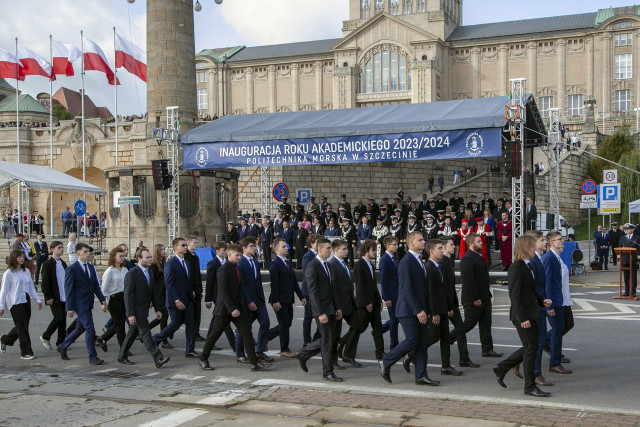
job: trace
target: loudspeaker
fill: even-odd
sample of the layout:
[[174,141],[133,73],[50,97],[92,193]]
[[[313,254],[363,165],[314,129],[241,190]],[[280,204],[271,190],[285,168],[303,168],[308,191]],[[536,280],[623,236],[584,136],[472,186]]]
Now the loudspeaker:
[[156,190],[163,190],[168,189],[171,185],[172,181],[172,177],[169,173],[168,168],[168,160],[152,160],[152,166],[154,186]]

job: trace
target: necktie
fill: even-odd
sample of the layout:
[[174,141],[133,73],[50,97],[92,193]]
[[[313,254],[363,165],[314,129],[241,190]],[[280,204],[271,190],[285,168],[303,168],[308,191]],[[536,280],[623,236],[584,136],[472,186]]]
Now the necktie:
[[341,263],[345,269],[347,273],[350,280],[351,280],[350,272],[349,269],[344,261],[341,261]]
[[535,280],[535,275],[531,266],[531,263],[528,263],[527,265],[534,280]]
[[258,275],[258,271],[257,271],[255,263],[253,258],[251,258],[250,261],[252,268],[254,271],[254,275],[257,279]]
[[241,286],[241,274],[238,266],[236,265],[235,264],[236,276],[237,274],[238,284],[240,288]]
[[88,266],[86,262],[84,265],[84,270],[85,274],[89,280],[90,276],[88,270]]
[[326,262],[323,262],[323,265],[327,275],[329,279],[330,280],[331,280],[331,276],[328,266]]
[[147,281],[147,285],[150,286],[150,282],[148,270],[144,269],[142,269],[143,272]]
[[291,270],[291,267],[287,260],[284,260],[284,262],[286,266],[289,271]]
[[186,274],[188,278],[189,276],[189,272],[185,262],[184,260],[185,259],[181,260],[181,262],[185,271]]

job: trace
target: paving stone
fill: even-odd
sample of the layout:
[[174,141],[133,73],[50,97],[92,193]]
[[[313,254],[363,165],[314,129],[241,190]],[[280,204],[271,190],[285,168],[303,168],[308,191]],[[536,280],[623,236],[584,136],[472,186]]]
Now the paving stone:
[[321,425],[321,421],[302,418],[296,418],[277,416],[272,417],[258,414],[254,415],[239,415],[232,419],[228,419],[215,423],[216,426],[234,427],[236,426],[240,427],[253,426],[267,427],[271,426],[278,427],[303,427]]
[[107,385],[91,384],[66,383],[60,382],[53,382],[40,385],[40,386],[31,388],[30,390],[40,393],[58,393],[82,396],[88,395],[88,394],[102,390],[108,387]]
[[262,412],[285,415],[309,416],[323,409],[322,406],[308,405],[280,402],[271,402],[251,400],[241,404],[233,406],[233,409]]
[[405,417],[412,416],[414,413],[406,412],[391,411],[357,408],[346,408],[335,406],[330,406],[313,414],[314,417],[338,420],[389,425],[399,426],[405,421]]
[[142,389],[138,387],[119,387],[111,387],[86,395],[89,397],[93,396],[106,397],[125,399],[131,399],[147,401],[152,401],[158,399],[165,391],[157,389],[152,389],[148,388]]
[[41,384],[37,381],[10,379],[2,378],[0,381],[0,391],[5,392],[13,392],[17,391],[28,390],[34,386]]
[[513,427],[517,424],[507,422],[491,421],[457,417],[420,414],[413,418],[408,420],[401,426],[406,427],[425,427],[429,426],[448,427]]

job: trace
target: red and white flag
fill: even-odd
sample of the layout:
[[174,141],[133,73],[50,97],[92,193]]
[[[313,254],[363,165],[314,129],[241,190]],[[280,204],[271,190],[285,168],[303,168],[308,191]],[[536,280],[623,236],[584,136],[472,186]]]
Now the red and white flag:
[[72,63],[73,62],[83,56],[81,50],[71,44],[65,44],[58,42],[53,42],[52,46],[53,48],[53,75],[59,75],[74,76],[74,71]]
[[30,75],[37,75],[46,77],[51,80],[55,80],[55,74],[52,74],[52,67],[50,63],[30,50],[18,44],[18,57],[24,68],[24,72],[25,76]]
[[115,74],[109,65],[105,55],[101,48],[94,42],[85,37],[84,39],[84,70],[92,70],[104,72],[106,75],[110,85],[120,84],[118,80],[116,83]]
[[9,78],[24,81],[25,77],[24,68],[18,58],[6,51],[0,48],[0,78]]
[[144,51],[137,46],[127,40],[117,35],[115,37],[115,56],[116,68],[120,68],[124,67],[126,70],[135,75],[143,81],[147,82],[147,76],[146,55]]

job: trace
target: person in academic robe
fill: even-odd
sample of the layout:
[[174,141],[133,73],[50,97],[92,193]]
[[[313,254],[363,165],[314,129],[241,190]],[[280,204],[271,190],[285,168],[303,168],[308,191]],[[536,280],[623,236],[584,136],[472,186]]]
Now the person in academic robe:
[[490,266],[490,247],[494,234],[490,225],[484,222],[485,218],[476,218],[476,224],[472,231],[476,234],[481,235],[482,245],[482,257],[485,262]]
[[459,258],[462,258],[466,252],[467,247],[466,242],[466,237],[473,231],[469,228],[468,219],[461,219],[461,228],[457,229],[457,233],[460,239],[459,242]]
[[509,218],[508,212],[502,211],[502,220],[498,222],[496,226],[496,236],[499,243],[503,268],[504,272],[508,269],[512,262],[512,222]]

